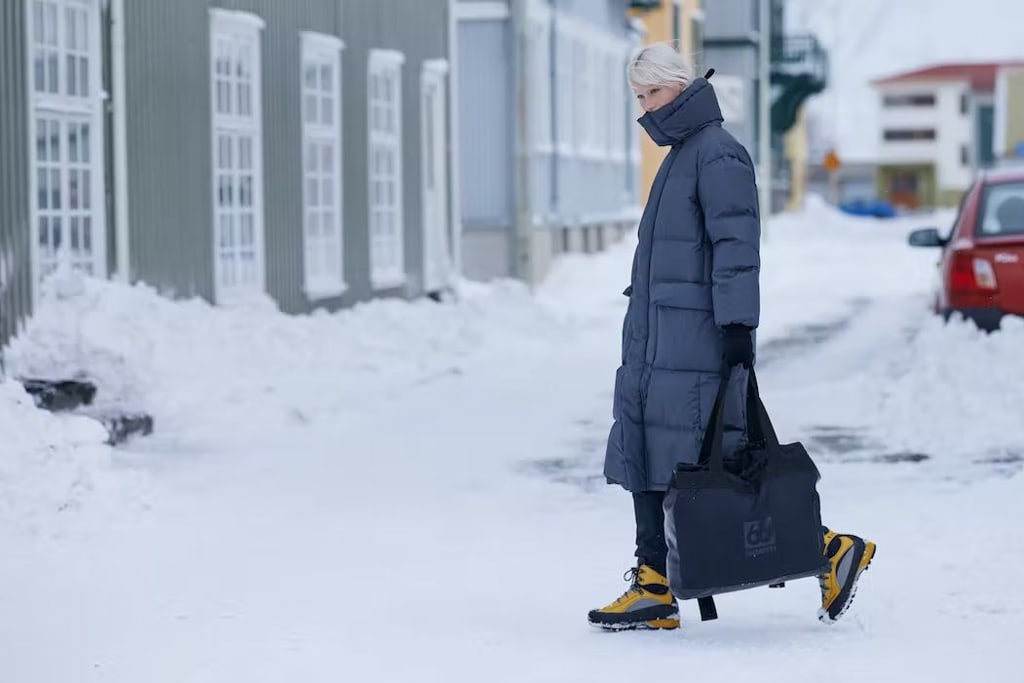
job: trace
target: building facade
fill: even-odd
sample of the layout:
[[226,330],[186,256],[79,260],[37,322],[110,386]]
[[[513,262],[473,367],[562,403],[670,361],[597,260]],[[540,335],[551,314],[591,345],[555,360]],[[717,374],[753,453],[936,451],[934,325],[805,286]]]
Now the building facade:
[[414,296],[446,290],[454,273],[457,237],[452,230],[450,48],[452,41],[451,0],[298,0],[286,3],[260,0],[8,0],[0,11],[4,157],[0,162],[0,297],[8,337],[12,318],[26,315],[41,280],[61,266],[94,276],[148,283],[170,296],[198,296],[223,305],[267,296],[288,313],[332,309],[377,296]]
[[705,66],[716,69],[712,80],[722,109],[726,127],[749,152],[755,164],[759,164],[761,122],[759,117],[762,75],[761,65],[762,61],[761,42],[769,37],[762,34],[761,14],[767,3],[760,0],[716,0],[704,3],[705,29],[703,51]]
[[[15,333],[32,308],[33,277],[32,270],[32,229],[30,219],[29,160],[28,116],[29,86],[27,59],[26,4],[18,2],[0,2],[0,93],[5,94],[0,100],[0,224],[0,350]],[[46,65],[45,59],[42,65],[45,73]]]
[[635,226],[639,216],[639,137],[624,71],[631,52],[640,44],[640,35],[626,17],[627,0],[458,0],[457,11],[458,162],[463,269],[466,276],[475,279],[513,276],[532,283],[542,280],[554,258],[563,252],[598,251]]
[[[704,13],[701,7],[701,0],[667,0],[663,2],[633,2],[629,14],[642,22],[644,29],[644,45],[669,41],[690,60],[695,74],[704,75],[703,60]],[[646,201],[656,173],[669,148],[657,146],[646,134],[641,134],[641,199]],[[636,110],[637,118],[643,112]]]
[[873,82],[880,100],[878,195],[899,206],[909,208],[956,205],[978,170],[990,166],[994,160],[996,80],[1001,65],[994,63],[942,64],[890,76]]
[[[994,109],[992,114],[993,144],[992,154],[994,159],[1024,159],[1024,65],[1009,65],[1000,68],[997,74],[994,96]],[[979,119],[980,127],[986,123],[984,119]]]

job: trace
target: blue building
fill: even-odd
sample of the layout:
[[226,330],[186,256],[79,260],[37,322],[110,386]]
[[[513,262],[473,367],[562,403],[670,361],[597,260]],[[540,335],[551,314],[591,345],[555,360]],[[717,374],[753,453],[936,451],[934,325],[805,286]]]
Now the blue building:
[[563,253],[599,251],[636,225],[639,217],[640,155],[636,105],[624,77],[630,53],[642,44],[642,31],[627,17],[628,0],[457,0],[455,55],[458,94],[454,125],[458,133],[458,202],[463,274],[472,279],[512,276],[533,283],[543,278],[554,258]]

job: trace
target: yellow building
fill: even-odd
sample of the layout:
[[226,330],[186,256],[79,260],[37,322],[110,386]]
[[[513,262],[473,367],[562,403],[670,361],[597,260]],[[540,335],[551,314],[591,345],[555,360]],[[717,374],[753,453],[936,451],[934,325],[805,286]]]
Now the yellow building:
[[[1002,66],[997,73],[995,87],[995,106],[991,117],[993,130],[991,150],[987,149],[987,139],[981,141],[978,157],[984,162],[993,162],[993,157],[1003,159],[1024,157],[1024,64],[1017,63]],[[980,125],[985,126],[986,120]]]
[[[629,12],[631,16],[642,20],[646,29],[645,44],[671,41],[678,45],[679,50],[691,60],[696,75],[703,75],[703,28],[704,16],[701,8],[702,0],[661,0],[661,2],[636,2]],[[656,146],[645,133],[641,138],[641,159],[642,177],[641,200],[645,202],[654,177],[668,149]],[[643,113],[638,110],[637,116]]]

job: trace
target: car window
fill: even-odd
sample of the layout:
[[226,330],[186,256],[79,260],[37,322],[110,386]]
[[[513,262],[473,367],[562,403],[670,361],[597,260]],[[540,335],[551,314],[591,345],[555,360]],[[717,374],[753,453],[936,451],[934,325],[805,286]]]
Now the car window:
[[959,202],[955,218],[945,235],[939,234],[947,243],[952,239],[953,231],[957,230],[964,217],[964,209],[967,203],[968,199],[973,193],[976,185],[972,184],[961,196]]
[[994,184],[988,186],[984,189],[979,213],[980,219],[977,225],[976,232],[977,236],[995,236],[1024,234],[1024,181]]

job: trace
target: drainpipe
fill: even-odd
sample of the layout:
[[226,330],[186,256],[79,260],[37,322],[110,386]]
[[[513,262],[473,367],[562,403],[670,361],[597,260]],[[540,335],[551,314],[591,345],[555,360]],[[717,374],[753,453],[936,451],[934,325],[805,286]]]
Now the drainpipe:
[[558,60],[562,56],[558,48],[558,32],[560,28],[558,0],[550,0],[550,7],[552,18],[550,25],[549,43],[547,47],[550,56],[549,63],[549,109],[551,137],[551,150],[549,168],[551,182],[548,215],[557,217],[554,225],[548,225],[548,231],[559,230],[559,236],[564,222],[562,219],[560,189],[560,154],[559,150],[560,134],[564,132],[559,129],[559,118],[560,108],[557,100],[558,94],[556,90]]
[[458,88],[459,74],[458,37],[457,0],[448,0],[448,47],[450,66],[448,79],[449,145],[449,166],[452,171],[449,175],[450,191],[449,213],[453,270],[455,276],[461,278],[463,274],[463,257],[462,248],[463,226],[461,208],[461,183],[460,142],[461,134],[459,114],[459,92]]
[[510,0],[510,13],[512,44],[513,102],[514,127],[513,144],[515,163],[514,193],[515,201],[512,236],[512,273],[532,288],[535,283],[535,271],[533,243],[533,210],[531,198],[531,161],[528,118],[529,106],[529,93],[526,81],[526,72],[528,68],[528,33],[526,0]]
[[771,23],[771,0],[759,0],[759,90],[758,114],[759,118],[759,177],[758,182],[760,193],[759,200],[763,235],[767,237],[766,230],[767,220],[771,213],[771,199],[772,195],[771,178],[772,169],[771,158],[771,130],[770,113],[771,91],[770,75],[771,41],[770,29]]
[[125,0],[111,0],[111,38],[112,84],[113,152],[114,211],[116,266],[115,278],[126,283],[130,281],[130,235],[128,221],[128,195],[127,156],[125,46]]

